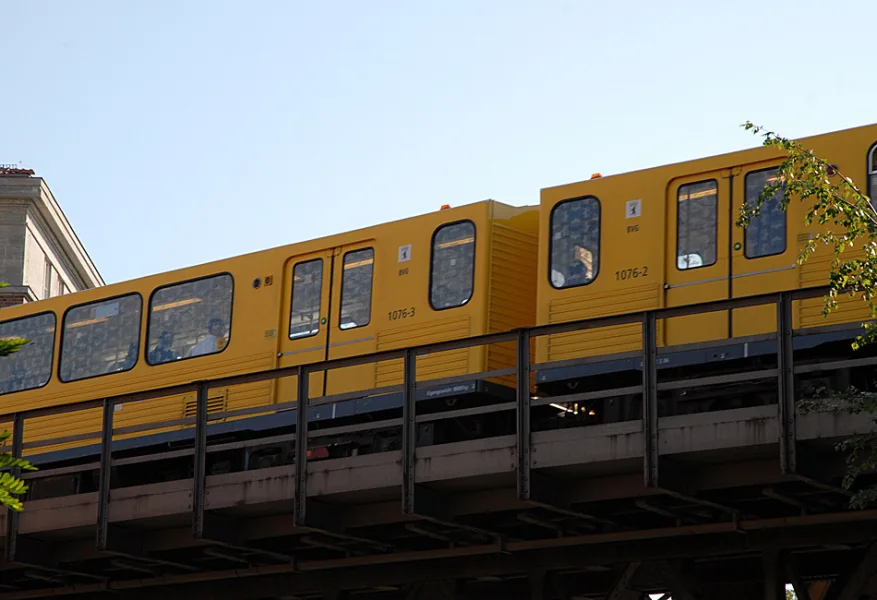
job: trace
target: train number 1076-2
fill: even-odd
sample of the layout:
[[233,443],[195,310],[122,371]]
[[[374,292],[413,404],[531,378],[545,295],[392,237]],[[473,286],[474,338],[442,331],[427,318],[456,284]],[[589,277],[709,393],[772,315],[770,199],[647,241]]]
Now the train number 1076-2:
[[631,268],[619,270],[615,272],[616,280],[622,281],[642,277],[648,276],[648,267],[646,266],[636,268]]

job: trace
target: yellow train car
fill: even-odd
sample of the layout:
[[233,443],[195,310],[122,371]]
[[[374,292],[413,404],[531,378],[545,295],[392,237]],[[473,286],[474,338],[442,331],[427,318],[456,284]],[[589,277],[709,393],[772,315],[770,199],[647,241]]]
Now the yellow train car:
[[[801,249],[817,229],[803,224],[806,207],[794,199],[784,213],[775,197],[746,230],[735,225],[741,206],[758,198],[784,156],[776,149],[760,147],[753,149],[542,189],[538,278],[538,323],[546,324],[826,285],[833,252],[823,247],[801,265],[797,263]],[[776,331],[776,308],[763,306],[658,321],[659,368],[684,374],[696,365],[715,365],[774,353],[776,344],[767,337]],[[559,395],[619,378],[623,372],[638,377],[642,344],[640,324],[634,324],[537,338],[536,360],[542,365],[535,378],[542,394]],[[800,142],[831,162],[864,189],[877,189],[877,124],[805,138]],[[823,299],[818,298],[794,303],[794,327],[813,333],[796,339],[797,346],[815,347],[852,337],[868,312],[862,301],[846,300],[827,320],[822,316]],[[632,410],[610,416],[608,402],[597,402],[587,407],[598,420],[638,418],[639,401],[631,397]],[[601,357],[587,364],[570,364],[584,357]],[[838,326],[848,325],[847,331],[836,331]]]
[[[0,395],[5,413],[62,405],[277,367],[283,367],[511,329],[535,324],[535,289],[530,285],[536,272],[538,206],[515,208],[492,200],[442,210],[412,218],[209,263],[1,310],[0,338],[23,337],[31,341],[18,353],[0,360]],[[118,405],[114,417],[118,449],[169,443],[191,437],[191,425],[168,425],[155,432],[149,425],[195,416],[195,396],[189,395]],[[80,436],[101,430],[100,409],[27,420],[24,436],[27,454],[39,463],[95,454],[100,439],[69,440],[61,446],[40,447],[41,442],[63,436]],[[512,366],[516,356],[505,348],[481,348],[438,353],[418,361],[418,381],[452,377]],[[389,361],[311,376],[310,398],[391,386],[402,382],[401,361]],[[296,400],[295,378],[211,390],[210,414]],[[375,411],[399,409],[401,396],[386,394],[315,407],[311,419],[341,419]],[[421,390],[436,400],[503,393],[503,381],[473,380],[465,385]],[[262,420],[242,417],[211,426],[211,430],[233,432],[281,426],[291,413],[286,411]]]

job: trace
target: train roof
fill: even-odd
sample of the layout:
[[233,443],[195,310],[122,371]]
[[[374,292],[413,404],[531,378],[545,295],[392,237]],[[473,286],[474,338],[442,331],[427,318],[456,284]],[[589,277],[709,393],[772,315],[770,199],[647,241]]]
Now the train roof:
[[[711,170],[748,162],[753,152],[775,153],[779,156],[779,151],[761,146],[752,146],[744,149],[668,163],[612,174],[559,184],[543,187],[541,191],[553,190],[578,185],[599,179],[604,179],[640,175],[663,169],[696,173],[705,170]],[[791,138],[806,146],[812,141],[832,136],[853,134],[871,129],[877,130],[877,122],[864,125],[815,134],[798,138]],[[710,165],[707,169],[703,168],[704,163]],[[877,142],[877,131],[875,131],[875,142]]]
[[491,205],[503,207],[511,211],[531,209],[537,209],[538,205],[513,206],[493,199],[487,199],[451,207],[445,206],[434,212],[426,212],[400,219],[381,222],[351,230],[341,231],[318,237],[305,239],[224,257],[201,263],[188,264],[175,268],[109,283],[104,286],[82,290],[63,296],[58,296],[29,303],[3,308],[1,322],[16,318],[22,315],[41,311],[45,301],[51,303],[58,299],[74,296],[78,299],[72,303],[86,302],[116,293],[116,288],[128,289],[154,279],[159,276],[172,278],[177,273],[182,278],[189,277],[183,273],[193,270],[206,271],[212,268],[218,272],[226,269],[228,261],[244,261],[258,255],[285,254],[305,254],[323,249],[351,244],[368,239],[378,230],[384,227],[408,223],[439,212],[453,213],[474,207]]

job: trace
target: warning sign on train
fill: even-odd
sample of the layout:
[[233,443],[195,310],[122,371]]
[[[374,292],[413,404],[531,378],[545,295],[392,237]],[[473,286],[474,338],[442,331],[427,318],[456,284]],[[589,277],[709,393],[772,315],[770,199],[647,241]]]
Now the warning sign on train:
[[626,218],[633,218],[640,217],[642,213],[641,202],[640,198],[635,200],[630,200],[626,202]]

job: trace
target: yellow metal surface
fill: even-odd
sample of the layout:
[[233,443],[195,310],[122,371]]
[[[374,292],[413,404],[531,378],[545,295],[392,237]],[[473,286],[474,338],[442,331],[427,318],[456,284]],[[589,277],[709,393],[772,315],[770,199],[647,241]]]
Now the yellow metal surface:
[[[735,224],[745,197],[745,175],[780,164],[781,152],[760,146],[749,150],[547,188],[541,191],[537,318],[540,324],[684,305],[826,284],[833,253],[826,247],[819,248],[804,265],[797,265],[798,253],[819,225],[804,226],[805,206],[793,198],[786,214],[786,249],[770,256],[746,258],[744,231]],[[590,196],[599,198],[601,210],[599,262],[595,279],[584,286],[556,290],[550,283],[551,210],[564,201]],[[714,263],[690,269],[677,268],[677,211],[682,185],[714,180],[717,193],[716,230],[716,254]],[[776,331],[776,310],[768,306],[671,319],[658,323],[658,343],[662,346],[717,340]],[[641,349],[640,327],[633,325],[538,338],[535,360],[543,362]],[[877,140],[877,124],[801,139],[802,143],[834,164],[867,191],[867,156]],[[840,323],[857,323],[867,317],[867,308],[861,300],[842,299],[839,310],[827,320],[822,316],[822,298],[796,302],[794,327],[809,327]],[[628,201],[641,201],[640,215],[630,217]]]
[[[675,306],[824,284],[830,264],[829,249],[821,248],[805,265],[796,265],[797,254],[818,226],[804,227],[802,206],[793,201],[786,216],[785,249],[766,257],[747,258],[744,232],[734,225],[744,197],[746,174],[779,164],[779,152],[764,147],[543,189],[539,206],[515,208],[490,200],[125,282],[3,310],[0,323],[50,310],[57,317],[52,378],[43,388],[0,395],[4,413],[65,404],[276,367],[284,367],[534,325]],[[227,272],[234,278],[233,311],[227,347],[220,353],[152,366],[144,358],[151,295],[158,287]],[[65,312],[73,306],[127,294],[141,295],[139,360],[132,369],[64,384],[58,379],[60,332]],[[579,248],[577,258],[596,274],[590,284],[558,290],[549,283],[552,210],[564,200],[597,197],[600,207],[599,257]],[[463,306],[436,310],[430,303],[433,234],[443,225],[470,221],[475,227],[474,292]],[[658,345],[674,345],[775,331],[775,311],[770,306],[673,319],[658,323]],[[691,184],[715,181],[716,206],[715,261],[697,268],[681,270],[677,263],[677,214],[680,203],[702,195]],[[640,350],[640,330],[637,324],[536,338],[534,363]],[[418,382],[514,366],[515,344],[435,353],[418,361]],[[867,189],[866,156],[877,140],[877,124],[801,140]],[[168,424],[159,430],[144,431],[146,424],[192,418],[194,397],[189,395],[119,406],[115,415],[116,439],[188,427],[185,423]],[[388,361],[310,376],[311,398],[402,383],[401,361]],[[290,337],[292,288],[298,264],[320,260],[324,266],[318,298],[320,324],[304,337]],[[296,380],[292,377],[280,381],[242,385],[210,392],[209,411],[215,413],[296,400]],[[27,422],[25,443],[63,436],[82,436],[56,448],[96,443],[101,417],[100,409],[41,418]],[[373,268],[368,317],[352,328],[342,328],[339,319],[346,271],[363,267]],[[823,326],[820,298],[796,303],[795,327]],[[868,314],[861,300],[845,300],[828,323],[856,323]],[[448,246],[473,243],[465,239],[444,243]],[[513,376],[493,379],[512,386]]]
[[[0,395],[4,413],[54,406],[282,366],[288,366],[480,334],[534,324],[535,290],[525,284],[535,278],[538,207],[515,208],[493,201],[484,201],[359,230],[222,260],[2,310],[0,323],[49,310],[57,316],[52,378],[43,388]],[[144,358],[150,295],[157,287],[224,272],[234,277],[233,309],[228,346],[221,353],[150,366]],[[64,384],[58,378],[59,338],[64,313],[69,307],[135,292],[143,297],[139,359],[133,369]],[[476,227],[474,285],[472,297],[462,306],[440,310],[432,309],[429,298],[432,235],[441,225],[468,220]],[[366,248],[374,249],[370,320],[363,326],[345,330],[338,327],[344,256],[349,252]],[[318,334],[291,340],[289,333],[293,270],[298,263],[317,258],[325,260]],[[194,394],[118,406],[114,416],[115,440],[193,426],[176,424],[149,431],[135,430],[151,424],[194,417]],[[95,437],[48,447],[29,448],[25,454],[98,443],[102,412],[98,409],[28,420],[25,431],[25,444],[61,437],[95,433]],[[437,354],[419,359],[418,381],[448,377],[514,365],[515,353],[477,348]],[[401,382],[401,363],[388,362],[311,375],[310,397],[367,389]],[[294,401],[297,395],[294,376],[280,381],[244,385],[210,391],[209,413]],[[401,248],[410,244],[409,254],[401,261]]]

